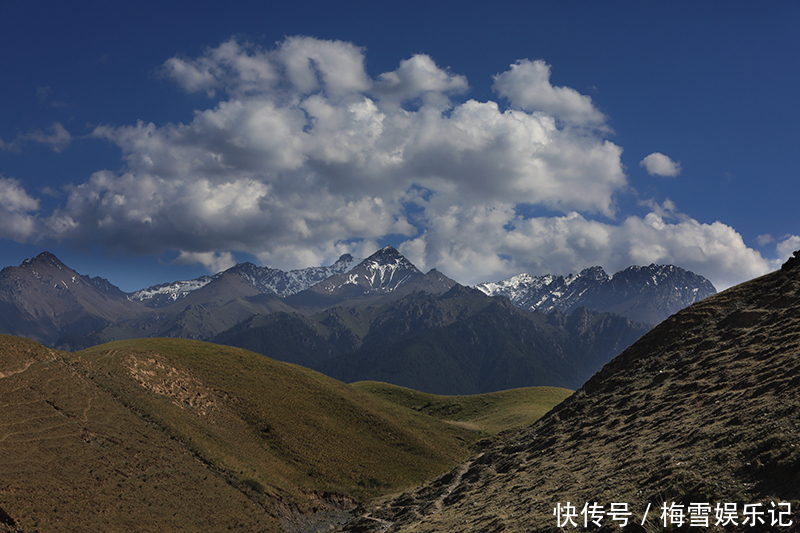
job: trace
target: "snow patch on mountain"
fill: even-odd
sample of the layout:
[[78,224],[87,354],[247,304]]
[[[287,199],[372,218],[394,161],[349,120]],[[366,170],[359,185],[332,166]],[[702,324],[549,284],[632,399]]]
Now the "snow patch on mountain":
[[334,292],[344,285],[357,285],[365,287],[370,291],[377,290],[383,292],[390,292],[412,279],[423,275],[415,266],[391,246],[387,246],[369,257],[351,270],[344,282],[337,286],[333,284],[325,289],[329,292]]
[[202,276],[202,277],[190,280],[179,281],[157,285],[129,294],[128,298],[133,301],[140,301],[144,302],[158,298],[162,301],[162,305],[166,305],[186,296],[190,293],[205,286],[213,280],[216,276]]
[[202,276],[195,279],[157,285],[129,294],[128,299],[136,301],[141,301],[152,307],[162,307],[183,298],[226,274],[234,274],[245,279],[263,294],[273,294],[283,297],[302,291],[336,274],[345,273],[361,261],[349,254],[344,254],[333,264],[329,266],[312,267],[287,271],[265,267],[260,267],[250,262],[240,263],[225,271],[212,276]]
[[633,319],[656,323],[678,310],[715,293],[716,289],[706,278],[672,265],[652,265],[646,266],[633,266],[609,276],[599,265],[585,269],[576,275],[558,276],[550,274],[539,276],[521,274],[502,281],[480,283],[475,287],[490,296],[505,296],[520,308],[548,313],[557,310],[568,313],[581,306],[594,310],[616,312]]

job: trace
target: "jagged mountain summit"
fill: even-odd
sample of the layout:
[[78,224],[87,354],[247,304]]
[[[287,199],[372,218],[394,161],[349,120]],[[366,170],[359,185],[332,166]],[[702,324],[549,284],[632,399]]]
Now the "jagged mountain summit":
[[401,286],[415,281],[425,275],[393,247],[387,246],[377,251],[348,272],[335,276],[331,276],[316,286],[315,291],[321,294],[338,294],[355,291],[360,294],[388,293],[396,290]]
[[574,394],[533,425],[504,437],[444,476],[367,512],[345,527],[345,531],[394,533],[473,532],[551,532],[582,529],[585,517],[601,531],[800,531],[800,254],[800,250],[780,270],[732,288],[693,305],[667,319],[609,363]]
[[586,307],[593,310],[616,313],[636,321],[655,325],[681,309],[716,293],[716,289],[709,280],[694,273],[672,265],[660,265],[652,264],[648,266],[632,266],[609,276],[602,267],[596,266],[585,269],[577,275],[559,276],[550,275],[534,276],[524,273],[502,281],[480,283],[475,287],[491,296],[500,295],[508,297],[518,307],[528,310],[537,310],[548,313],[556,309],[569,314],[578,307]]
[[358,260],[347,253],[331,266],[292,270],[287,272],[244,262],[216,275],[164,284],[127,294],[104,278],[81,275],[65,265],[53,254],[44,252],[16,267],[7,267],[0,271],[0,333],[27,337],[49,346],[59,346],[64,349],[78,349],[109,340],[153,336],[170,336],[194,338],[207,338],[257,313],[290,309],[280,304],[281,295],[292,294],[303,290],[329,276],[349,270]]
[[130,299],[144,302],[149,307],[155,308],[167,306],[187,296],[194,291],[202,288],[222,276],[224,272],[236,274],[245,278],[262,294],[275,294],[283,298],[309,288],[333,275],[347,272],[361,261],[349,254],[343,254],[336,262],[329,266],[311,267],[287,271],[266,267],[260,267],[249,262],[240,263],[225,271],[212,276],[202,276],[195,279],[157,285],[129,294]]
[[333,275],[306,290],[287,297],[286,303],[308,312],[316,312],[352,300],[370,300],[374,301],[399,298],[418,290],[429,293],[444,293],[457,283],[434,268],[424,274],[393,247],[387,246],[376,252],[348,271],[343,273]]

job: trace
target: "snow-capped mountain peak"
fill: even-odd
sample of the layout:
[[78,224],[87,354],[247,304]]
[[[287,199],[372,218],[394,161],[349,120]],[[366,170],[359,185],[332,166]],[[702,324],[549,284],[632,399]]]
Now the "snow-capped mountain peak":
[[372,288],[393,289],[412,278],[423,274],[417,268],[393,247],[387,246],[374,254],[361,263],[358,269],[353,269],[347,283],[362,284],[361,280],[366,281],[366,285]]
[[331,278],[324,288],[325,292],[330,293],[337,292],[345,285],[361,286],[369,291],[389,292],[411,280],[424,276],[417,268],[393,247],[387,246],[373,254],[353,268],[342,278]]
[[507,296],[517,307],[548,313],[556,309],[568,313],[577,308],[583,306],[593,310],[614,312],[635,320],[655,324],[677,311],[716,292],[711,282],[701,276],[672,265],[652,265],[646,266],[632,266],[610,276],[599,266],[588,267],[576,275],[560,276],[549,275],[535,276],[521,274],[503,281],[480,283],[475,287],[491,296]]
[[215,276],[202,276],[195,279],[178,281],[152,286],[148,288],[137,291],[128,295],[128,300],[145,302],[152,307],[162,307],[186,296],[190,293],[205,286],[213,280]]

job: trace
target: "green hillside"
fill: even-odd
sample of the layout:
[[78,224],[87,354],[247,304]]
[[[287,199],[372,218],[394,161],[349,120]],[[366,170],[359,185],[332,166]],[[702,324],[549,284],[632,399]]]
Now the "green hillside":
[[455,396],[435,395],[385,383],[365,381],[351,384],[353,387],[384,400],[431,416],[457,426],[493,434],[509,429],[519,428],[531,424],[572,394],[571,390],[553,387],[531,387],[474,395]]
[[342,383],[305,368],[273,360],[245,350],[183,339],[143,339],[106,344],[75,354],[76,361],[90,369],[92,379],[135,410],[155,422],[226,473],[253,486],[263,488],[264,495],[298,497],[302,491],[314,490],[346,493],[360,499],[381,492],[381,488],[400,488],[424,479],[465,455],[469,433],[410,411],[395,410],[390,413],[376,400]]

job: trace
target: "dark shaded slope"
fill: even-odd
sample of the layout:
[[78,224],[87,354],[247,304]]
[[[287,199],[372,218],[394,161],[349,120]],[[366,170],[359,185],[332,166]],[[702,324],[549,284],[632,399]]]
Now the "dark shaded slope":
[[[431,532],[558,531],[553,509],[570,501],[579,511],[585,503],[597,502],[609,511],[611,503],[628,503],[632,521],[640,523],[649,503],[652,508],[646,523],[647,532],[662,529],[661,506],[664,502],[687,506],[691,503],[737,504],[736,526],[729,524],[723,530],[758,531],[800,531],[800,323],[800,255],[776,272],[736,287],[694,305],[671,317],[612,361],[575,394],[534,425],[508,437],[449,474],[370,513],[350,525],[348,531]],[[766,523],[753,528],[744,523],[744,505],[759,505]],[[607,516],[600,522],[610,531],[618,524]],[[781,516],[791,505],[794,515]],[[628,531],[643,531],[641,527],[631,525]],[[710,525],[717,520],[711,511]]]
[[369,305],[361,300],[361,305],[352,307],[336,306],[314,315],[307,316],[296,313],[277,312],[269,315],[259,315],[246,320],[213,338],[214,342],[244,348],[284,361],[316,368],[333,357],[355,351],[364,346],[396,342],[406,337],[428,329],[442,327],[469,316],[489,304],[492,300],[476,290],[457,285],[444,294],[432,294],[418,291],[398,300],[376,305]]
[[492,308],[445,327],[428,330],[397,342],[373,345],[328,361],[320,366],[320,371],[348,382],[366,380],[382,381],[437,394],[471,394],[525,386],[549,385],[566,387],[564,378],[573,372],[574,367],[550,332],[536,327],[523,316]]
[[83,336],[65,335],[55,344],[58,348],[73,351],[112,341],[148,337],[170,337],[206,340],[257,314],[292,311],[278,296],[259,293],[249,280],[237,273],[224,272],[207,285],[168,305],[155,309],[147,309],[134,318],[111,324],[99,330]]
[[649,329],[643,325],[634,324],[622,317],[580,309],[568,317],[555,313],[549,316],[521,311],[504,299],[492,299],[486,306],[459,320],[440,327],[424,329],[418,333],[367,345],[352,353],[341,355],[319,365],[322,372],[347,382],[366,380],[383,381],[423,391],[441,394],[474,394],[530,386],[551,386],[577,388],[607,361]]
[[312,368],[339,353],[337,343],[327,335],[325,329],[311,319],[297,313],[278,312],[267,315],[258,315],[244,321],[214,337],[213,342],[250,350],[275,359]]
[[519,310],[505,298],[491,298],[476,289],[456,285],[442,295],[418,291],[398,300],[378,306],[336,307],[312,316],[283,313],[254,317],[215,337],[214,342],[241,347],[281,360],[311,367],[345,382],[377,380],[436,394],[474,394],[520,387],[547,385],[575,389],[606,362],[650,329],[619,316],[580,309],[568,316],[555,312],[548,316]]

